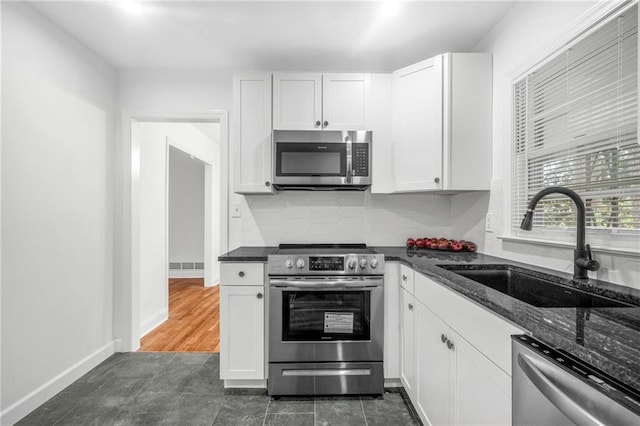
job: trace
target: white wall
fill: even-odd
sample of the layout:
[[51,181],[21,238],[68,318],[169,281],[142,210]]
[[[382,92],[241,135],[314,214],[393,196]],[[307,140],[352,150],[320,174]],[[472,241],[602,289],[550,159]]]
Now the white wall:
[[[573,271],[573,247],[564,248],[536,245],[526,242],[506,242],[496,237],[509,233],[510,221],[509,211],[510,181],[509,157],[511,150],[511,94],[512,70],[527,62],[547,44],[551,42],[582,14],[592,6],[594,2],[524,2],[515,5],[498,25],[476,46],[476,50],[492,52],[494,61],[493,166],[493,177],[492,188],[488,202],[488,210],[493,213],[495,232],[486,234],[485,249],[487,253],[515,260],[569,272]],[[594,249],[594,255],[602,264],[600,271],[590,274],[600,279],[640,289],[640,257],[606,253]]]
[[[204,190],[205,168],[203,163],[176,149],[170,149],[169,160],[169,262],[204,262]],[[176,271],[170,271],[172,277],[181,275]],[[198,276],[203,276],[203,270],[197,270]]]
[[156,126],[162,126],[162,123],[140,123],[140,188],[139,193],[140,205],[139,209],[140,215],[140,323],[141,335],[144,335],[168,319],[168,309],[167,232],[167,160],[168,144],[167,139]]
[[232,110],[232,74],[213,70],[150,70],[146,69],[138,70],[128,70],[119,71],[119,102],[123,109],[131,111],[155,111],[184,112],[210,110]]
[[23,3],[2,2],[2,284],[2,402],[2,424],[11,424],[23,416],[101,361],[113,352],[113,298],[114,200],[113,139],[116,78],[114,69]]

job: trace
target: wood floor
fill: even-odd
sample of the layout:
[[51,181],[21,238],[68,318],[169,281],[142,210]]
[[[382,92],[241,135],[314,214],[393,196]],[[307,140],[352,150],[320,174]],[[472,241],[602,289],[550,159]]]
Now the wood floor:
[[161,325],[142,338],[140,351],[169,352],[219,352],[219,286],[209,287],[204,287],[203,279],[198,278],[169,279],[169,319]]

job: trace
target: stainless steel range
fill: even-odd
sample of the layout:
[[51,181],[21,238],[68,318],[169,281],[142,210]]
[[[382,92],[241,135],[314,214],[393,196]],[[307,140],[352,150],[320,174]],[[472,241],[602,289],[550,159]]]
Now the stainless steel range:
[[272,395],[383,394],[383,294],[384,256],[375,253],[362,244],[336,245],[316,245],[281,245],[277,251],[268,257],[268,270],[270,281],[269,298],[269,363],[268,392]]

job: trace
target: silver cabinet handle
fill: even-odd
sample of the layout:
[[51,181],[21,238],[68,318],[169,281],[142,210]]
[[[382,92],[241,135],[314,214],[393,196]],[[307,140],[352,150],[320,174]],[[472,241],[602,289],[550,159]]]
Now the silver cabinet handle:
[[323,126],[324,128],[328,127],[329,123],[328,121],[324,121]]
[[434,181],[436,184],[440,182],[440,178],[439,177],[435,177],[434,180]]
[[321,123],[320,121],[316,121],[314,125],[315,128],[316,126],[316,128],[320,127]]
[[402,279],[403,281],[407,281],[407,276],[406,275],[402,275]]
[[454,346],[454,344],[451,340],[447,339],[447,348],[451,350],[453,350]]
[[413,305],[409,303],[408,306],[409,310],[413,310],[414,306]]
[[241,277],[244,277],[245,275],[244,271],[239,271],[238,275]]
[[447,338],[445,334],[442,334],[441,337],[442,343],[446,343],[447,339]]
[[258,293],[257,296],[258,299],[262,299],[263,298],[263,294],[262,293]]
[[266,181],[265,184],[266,187],[268,187],[272,184],[268,181]]
[[[553,380],[540,370],[534,361],[526,355],[518,354],[518,364],[524,373],[540,392],[557,408],[576,424],[614,424],[618,423],[613,418],[605,419],[598,419],[594,415],[583,408],[568,394],[563,392],[555,381],[561,382],[561,377],[557,377]],[[588,395],[581,389],[573,387],[566,390],[579,398],[589,401],[593,401],[593,394]],[[597,398],[602,398],[600,403],[607,405],[607,397],[598,393]],[[551,369],[546,369],[548,374],[553,375]],[[592,406],[598,406],[599,402],[594,402]],[[585,383],[584,388],[591,388]]]

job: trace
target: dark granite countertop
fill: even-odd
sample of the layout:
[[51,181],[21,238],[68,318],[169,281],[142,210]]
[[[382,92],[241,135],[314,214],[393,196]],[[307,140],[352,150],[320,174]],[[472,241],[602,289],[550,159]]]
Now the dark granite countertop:
[[[640,291],[592,279],[584,283],[572,282],[577,288],[629,303],[635,306],[627,308],[541,308],[525,303],[491,288],[437,266],[450,264],[463,265],[471,269],[481,269],[483,265],[507,264],[570,280],[571,275],[480,253],[455,253],[424,249],[415,250],[402,247],[372,247],[379,253],[384,254],[387,261],[398,261],[406,265],[529,331],[534,337],[583,360],[640,392]],[[219,261],[265,261],[275,247],[242,247],[219,257]]]
[[266,262],[269,255],[278,248],[269,246],[267,247],[241,247],[233,250],[218,257],[218,261],[225,262]]

